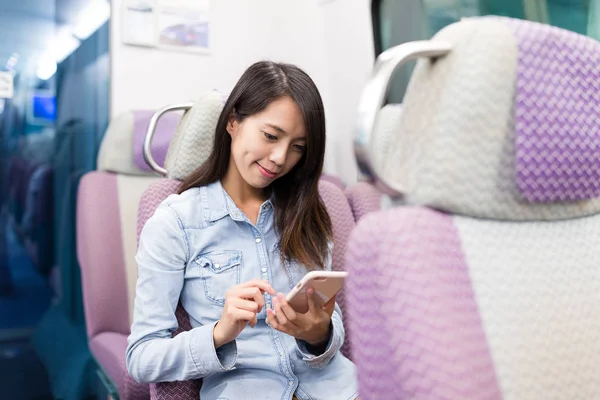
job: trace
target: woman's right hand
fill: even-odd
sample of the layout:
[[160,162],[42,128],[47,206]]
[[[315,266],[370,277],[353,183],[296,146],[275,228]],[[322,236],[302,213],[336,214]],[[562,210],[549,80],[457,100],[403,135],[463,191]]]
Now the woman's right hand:
[[227,292],[224,307],[221,318],[214,327],[213,334],[213,338],[216,349],[225,344],[230,342],[238,336],[248,324],[253,328],[257,323],[257,315],[265,305],[263,294],[265,292],[276,296],[276,292],[268,282],[263,280],[252,280],[233,287]]

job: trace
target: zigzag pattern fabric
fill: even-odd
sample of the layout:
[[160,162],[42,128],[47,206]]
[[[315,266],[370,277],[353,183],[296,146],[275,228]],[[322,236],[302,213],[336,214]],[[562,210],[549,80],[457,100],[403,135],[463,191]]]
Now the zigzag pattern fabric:
[[600,298],[600,252],[595,244],[600,236],[599,116],[599,43],[570,32],[527,21],[488,17],[464,20],[448,27],[433,39],[448,41],[454,46],[451,53],[434,61],[422,59],[416,68],[403,104],[403,115],[384,172],[407,188],[406,204],[397,203],[395,208],[373,212],[360,219],[348,242],[346,294],[353,360],[358,364],[360,399],[585,399],[598,397],[600,380],[592,367],[600,362],[599,328]]
[[202,96],[184,115],[172,140],[166,158],[165,165],[170,179],[182,180],[202,165],[209,156],[212,150],[215,132],[219,116],[223,107],[223,95],[215,91]]
[[519,55],[517,70],[515,108],[516,156],[516,182],[521,193],[527,200],[535,202],[568,201],[590,199],[600,195],[600,43],[588,37],[547,25],[537,24],[524,24],[513,20],[501,18],[514,32],[518,39]]

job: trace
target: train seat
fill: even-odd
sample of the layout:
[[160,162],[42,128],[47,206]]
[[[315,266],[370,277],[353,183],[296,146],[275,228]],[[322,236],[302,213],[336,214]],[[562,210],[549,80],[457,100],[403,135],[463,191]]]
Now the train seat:
[[[432,40],[400,45],[381,55],[362,95],[356,138],[358,163],[364,171],[385,187],[390,207],[363,217],[351,235],[346,262],[350,277],[346,289],[351,330],[363,332],[350,338],[357,367],[362,399],[554,399],[595,398],[600,389],[595,367],[600,361],[599,331],[600,297],[600,138],[599,43],[591,38],[540,23],[497,17],[466,18],[441,30]],[[403,101],[403,113],[386,160],[378,160],[370,145],[372,127],[393,70],[405,60],[419,58]]]

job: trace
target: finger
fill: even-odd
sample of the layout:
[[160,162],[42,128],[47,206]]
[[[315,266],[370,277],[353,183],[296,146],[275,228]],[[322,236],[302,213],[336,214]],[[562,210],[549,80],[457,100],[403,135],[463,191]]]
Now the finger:
[[330,316],[332,315],[335,308],[336,300],[336,296],[334,295],[323,307],[323,308]]
[[317,312],[323,305],[323,303],[319,296],[315,292],[314,288],[308,288],[307,291],[307,295],[309,310],[309,312]]
[[250,300],[254,301],[258,306],[257,312],[261,311],[265,304],[264,298],[262,293],[259,288],[253,287],[249,287],[247,288],[239,289],[235,292],[233,292],[233,296],[243,299]]
[[249,324],[253,329],[257,324],[258,322],[256,314],[255,314],[253,319],[249,322]]
[[255,313],[258,313],[259,311],[260,306],[254,301],[247,300],[242,298],[231,298],[229,304],[237,308],[241,309]]
[[268,282],[264,280],[255,279],[244,283],[240,285],[237,286],[241,288],[255,287],[259,288],[259,289],[272,295],[276,295],[276,291],[273,288]]
[[278,328],[279,323],[278,322],[277,317],[273,309],[269,308],[267,308],[267,316],[266,321],[268,324],[269,325],[275,329],[279,329]]
[[278,294],[277,298],[279,306],[288,321],[292,322],[296,320],[297,314],[289,304],[285,298],[283,294]]
[[233,307],[233,308],[229,309],[227,314],[233,321],[238,322],[242,321],[249,322],[253,320],[256,316],[257,315],[253,312],[249,311]]
[[281,332],[291,335],[289,331],[286,328],[279,320],[274,310],[270,308],[267,308],[267,323],[274,329]]
[[283,311],[279,300],[276,296],[274,299],[273,297],[273,308],[275,312],[279,324],[284,325],[288,323],[288,321],[287,317]]

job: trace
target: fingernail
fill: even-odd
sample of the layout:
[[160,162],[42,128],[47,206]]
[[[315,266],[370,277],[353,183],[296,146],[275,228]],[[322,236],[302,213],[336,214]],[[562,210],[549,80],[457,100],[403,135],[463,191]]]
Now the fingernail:
[[314,293],[314,289],[312,288],[308,288],[307,292],[310,294],[313,294]]

